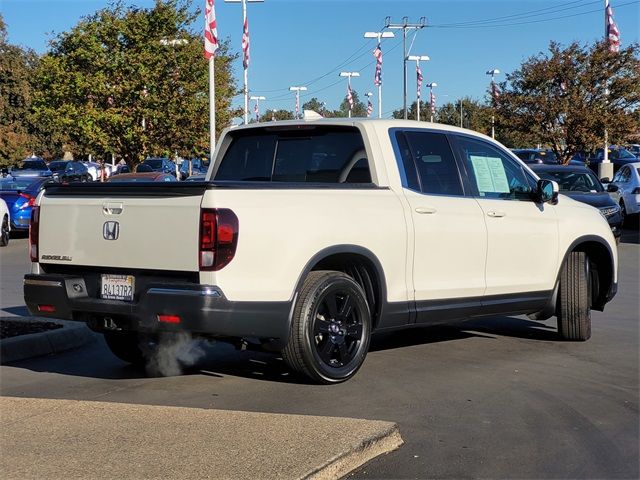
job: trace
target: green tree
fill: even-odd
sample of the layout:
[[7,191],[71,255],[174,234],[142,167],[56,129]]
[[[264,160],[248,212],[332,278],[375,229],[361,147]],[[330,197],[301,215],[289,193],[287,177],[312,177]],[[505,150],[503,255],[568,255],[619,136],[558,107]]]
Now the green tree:
[[29,115],[33,93],[33,88],[32,84],[34,72],[38,62],[38,58],[35,52],[8,43],[6,26],[0,14],[0,166],[12,165],[29,154],[33,145],[32,130],[29,120]]
[[265,122],[272,121],[275,117],[275,120],[289,120],[294,118],[294,113],[290,111],[284,110],[276,110],[268,109],[260,118],[260,122]]
[[577,151],[592,151],[604,143],[604,130],[608,130],[610,143],[620,142],[639,129],[637,112],[640,105],[640,49],[636,43],[616,53],[609,52],[604,43],[587,46],[574,43],[565,48],[552,41],[547,54],[541,53],[528,59],[501,84],[502,93],[497,106],[497,131],[508,134],[519,134],[550,147],[563,163],[567,163]]
[[476,131],[485,134],[491,134],[491,112],[488,106],[475,99],[469,97],[465,97],[454,103],[449,102],[442,105],[436,112],[435,119],[437,122],[455,126],[461,126],[461,110],[462,112],[462,127]]
[[[366,117],[366,105],[360,100],[357,92],[354,90],[352,91],[353,99],[353,106],[351,112],[351,117]],[[327,116],[336,117],[348,117],[349,105],[346,94],[338,109]]]
[[311,97],[313,98],[302,105],[302,110],[311,110],[325,117],[331,116],[331,112],[326,109],[326,104],[315,97]]
[[[190,0],[158,0],[152,9],[126,7],[121,1],[83,19],[69,31],[61,34],[52,42],[50,52],[43,57],[36,75],[39,88],[34,100],[34,118],[41,127],[40,140],[65,138],[71,145],[76,154],[82,156],[91,153],[107,157],[111,152],[135,164],[148,155],[162,155],[202,153],[208,149],[208,67],[203,55],[201,35],[193,33],[193,22],[201,19],[200,12],[190,13]],[[235,56],[229,54],[229,42],[223,42],[215,59],[216,79],[216,131],[226,127],[239,112],[231,109],[231,101],[237,90],[232,76],[231,63]]]

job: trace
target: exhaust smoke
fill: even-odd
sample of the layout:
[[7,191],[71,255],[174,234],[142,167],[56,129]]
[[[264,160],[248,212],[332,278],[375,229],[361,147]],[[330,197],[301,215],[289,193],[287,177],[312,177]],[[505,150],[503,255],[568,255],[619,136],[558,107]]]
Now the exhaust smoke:
[[183,374],[183,369],[192,366],[206,354],[201,340],[193,338],[189,332],[179,332],[177,333],[161,333],[158,338],[157,342],[147,344],[145,347],[147,360],[146,367],[147,373],[151,376],[177,376]]

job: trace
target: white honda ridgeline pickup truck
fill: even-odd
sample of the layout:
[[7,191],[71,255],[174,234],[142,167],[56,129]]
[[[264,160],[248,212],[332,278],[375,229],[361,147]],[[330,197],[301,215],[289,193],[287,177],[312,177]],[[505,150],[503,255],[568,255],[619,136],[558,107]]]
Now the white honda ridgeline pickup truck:
[[220,140],[205,182],[157,183],[108,183],[47,186],[33,210],[30,239],[32,270],[24,279],[25,302],[33,315],[86,322],[95,331],[102,332],[111,351],[126,362],[143,363],[145,343],[162,332],[186,331],[195,336],[253,344],[280,351],[290,367],[319,383],[336,383],[351,378],[364,362],[372,333],[484,316],[527,314],[541,320],[557,315],[560,339],[586,341],[591,335],[590,309],[602,310],[617,291],[617,251],[609,225],[595,208],[560,195],[554,182],[541,180],[501,144],[474,132],[443,125],[399,120],[324,119],[276,122],[227,129]]

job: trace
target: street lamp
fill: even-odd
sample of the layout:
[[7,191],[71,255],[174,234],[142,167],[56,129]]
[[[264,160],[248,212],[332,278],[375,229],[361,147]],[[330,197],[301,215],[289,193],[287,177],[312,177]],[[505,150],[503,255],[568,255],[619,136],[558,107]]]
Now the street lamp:
[[260,100],[266,100],[266,97],[262,96],[251,96],[250,99],[255,101],[256,102],[254,112],[255,110],[256,118],[257,123],[259,120],[259,104]]
[[248,70],[249,48],[249,37],[247,15],[247,8],[246,3],[249,2],[253,3],[262,2],[265,0],[223,0],[227,3],[242,3],[243,25],[243,43],[245,43],[245,34],[246,36],[246,47],[243,46],[243,51],[246,62],[244,65],[244,124],[248,123],[249,94],[248,79]]
[[347,98],[349,105],[348,118],[351,118],[351,114],[353,103],[353,96],[351,88],[351,77],[359,77],[361,73],[357,72],[340,72],[339,76],[342,77],[347,77],[348,79],[348,94]]
[[301,86],[291,86],[293,87],[289,87],[289,91],[295,91],[296,93],[295,114],[295,119],[301,118],[300,117],[299,113],[300,107],[299,99],[300,91],[307,91],[307,87]]
[[422,74],[419,65],[421,61],[429,61],[431,57],[424,55],[411,55],[407,57],[407,60],[414,61],[416,62],[417,84],[417,99],[416,120],[419,121],[420,119],[420,98],[421,92]]
[[[378,88],[378,118],[382,118],[382,74],[381,70],[382,66],[382,52],[380,48],[379,57],[375,53],[377,62],[376,69],[376,73],[374,81]],[[395,36],[393,32],[364,32],[364,38],[376,38],[378,42],[378,48],[374,52],[380,47],[382,37],[383,38],[394,38]],[[378,68],[380,69],[378,72]]]
[[433,88],[437,87],[438,85],[437,83],[433,82],[426,85],[430,90],[430,112],[431,110],[430,122],[433,123],[434,116],[435,110],[435,98],[433,94]]
[[491,134],[493,139],[495,139],[495,114],[496,92],[496,88],[494,79],[495,75],[497,75],[501,72],[497,69],[491,69],[486,72],[486,74],[491,76],[491,93],[493,101],[494,106],[493,106],[491,122]]

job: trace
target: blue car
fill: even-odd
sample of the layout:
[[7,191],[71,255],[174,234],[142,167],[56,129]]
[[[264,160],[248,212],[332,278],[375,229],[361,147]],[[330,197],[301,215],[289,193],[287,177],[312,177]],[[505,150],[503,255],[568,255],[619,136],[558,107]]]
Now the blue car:
[[22,161],[21,165],[11,168],[10,172],[11,176],[16,177],[52,177],[52,173],[44,160],[38,157],[31,157]]
[[36,197],[46,184],[56,182],[51,178],[15,177],[9,177],[0,179],[0,196],[6,203],[10,211],[11,225],[11,230],[28,230],[30,221],[32,207],[35,203]]

